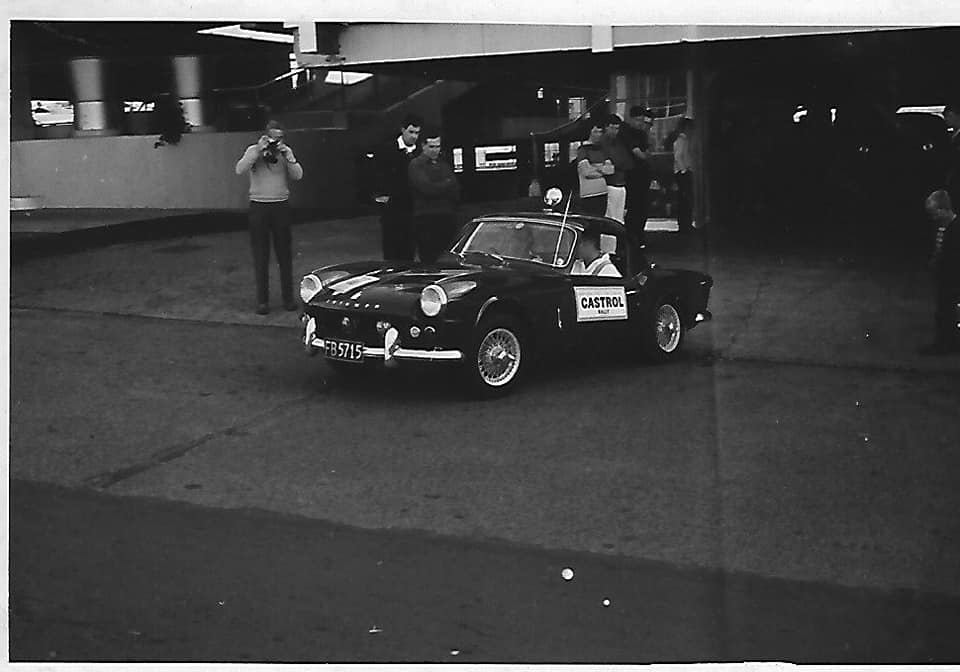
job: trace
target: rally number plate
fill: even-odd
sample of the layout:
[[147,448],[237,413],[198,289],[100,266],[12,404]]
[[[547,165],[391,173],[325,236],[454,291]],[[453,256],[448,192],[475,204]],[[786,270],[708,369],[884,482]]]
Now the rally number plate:
[[324,345],[324,353],[327,358],[340,361],[359,362],[363,361],[363,344],[361,343],[330,340],[325,340]]

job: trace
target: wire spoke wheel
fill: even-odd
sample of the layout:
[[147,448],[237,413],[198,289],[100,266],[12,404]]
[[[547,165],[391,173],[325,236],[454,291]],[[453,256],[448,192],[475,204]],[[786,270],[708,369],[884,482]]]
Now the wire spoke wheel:
[[521,357],[521,347],[520,340],[514,332],[504,327],[498,327],[489,331],[480,342],[477,353],[477,371],[483,383],[491,387],[501,387],[510,383],[519,372]]
[[682,330],[681,320],[679,314],[674,306],[669,304],[662,304],[657,310],[655,320],[656,343],[658,348],[664,353],[668,354],[674,352],[678,347],[680,342]]

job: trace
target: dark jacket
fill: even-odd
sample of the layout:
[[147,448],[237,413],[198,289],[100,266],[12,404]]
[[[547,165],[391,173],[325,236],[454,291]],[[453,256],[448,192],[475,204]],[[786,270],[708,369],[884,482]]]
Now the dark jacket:
[[955,217],[953,221],[947,226],[939,253],[934,257],[934,276],[939,287],[944,290],[960,292],[960,217]]
[[459,198],[459,186],[451,166],[441,158],[434,162],[422,154],[410,161],[408,172],[414,215],[431,214],[454,214]]
[[652,169],[648,160],[639,159],[632,152],[636,148],[643,152],[649,152],[649,136],[647,132],[625,125],[620,128],[617,138],[630,154],[633,164],[632,168],[627,172],[626,179],[628,184],[633,183],[648,185],[652,177]]
[[393,137],[388,143],[384,143],[375,153],[374,189],[372,196],[386,195],[390,197],[389,205],[394,207],[401,206],[410,207],[411,202],[408,173],[408,168],[412,158],[419,156],[420,146],[412,153],[399,149],[397,137]]

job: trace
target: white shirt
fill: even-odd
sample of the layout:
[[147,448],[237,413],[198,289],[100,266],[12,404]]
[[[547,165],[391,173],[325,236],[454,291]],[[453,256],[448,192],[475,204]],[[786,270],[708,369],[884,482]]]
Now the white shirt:
[[591,275],[605,277],[622,277],[619,271],[610,259],[609,254],[603,253],[592,262],[589,265],[585,266],[583,261],[579,258],[575,260],[571,270],[571,275]]
[[409,154],[415,151],[417,145],[411,146],[407,146],[404,142],[401,134],[397,139],[398,148],[405,151]]

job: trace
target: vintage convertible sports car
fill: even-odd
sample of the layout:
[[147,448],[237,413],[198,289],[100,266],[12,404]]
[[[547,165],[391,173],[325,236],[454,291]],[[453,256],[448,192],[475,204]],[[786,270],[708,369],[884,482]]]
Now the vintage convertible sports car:
[[[516,385],[535,359],[589,348],[608,350],[612,346],[659,362],[677,357],[685,331],[712,317],[707,307],[712,277],[695,271],[662,269],[649,262],[621,224],[609,219],[545,212],[482,215],[467,224],[449,252],[432,265],[370,261],[322,267],[303,277],[301,284],[303,345],[308,354],[322,353],[337,370],[349,372],[364,364],[441,363],[458,367],[468,384],[480,395],[502,394]],[[601,251],[607,252],[622,277],[572,274],[578,241],[587,226],[600,231]]]

